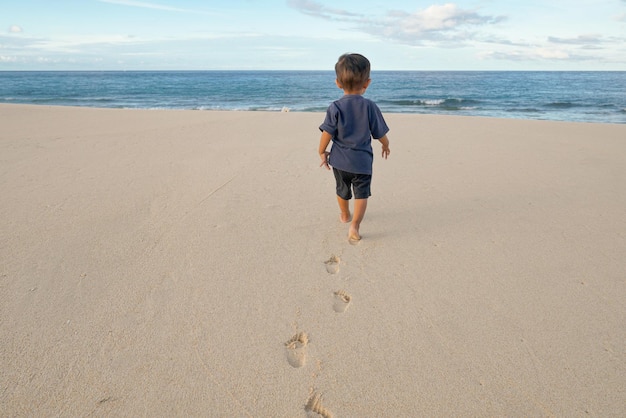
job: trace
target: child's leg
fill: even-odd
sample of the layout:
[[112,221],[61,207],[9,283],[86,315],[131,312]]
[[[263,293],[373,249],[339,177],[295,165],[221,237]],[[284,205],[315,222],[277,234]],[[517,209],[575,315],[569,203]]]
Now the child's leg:
[[350,216],[349,201],[337,196],[337,200],[341,211],[340,218],[341,222],[346,223],[350,222]]
[[350,217],[349,200],[352,196],[351,190],[351,186],[349,178],[350,174],[337,169],[333,167],[333,173],[336,180],[336,191],[337,199],[339,206],[341,212],[340,217],[341,222],[346,223],[350,222]]
[[354,210],[354,215],[350,227],[348,236],[350,241],[357,241],[361,239],[359,232],[360,224],[364,217],[366,211],[368,199],[364,198],[365,199],[355,199]]

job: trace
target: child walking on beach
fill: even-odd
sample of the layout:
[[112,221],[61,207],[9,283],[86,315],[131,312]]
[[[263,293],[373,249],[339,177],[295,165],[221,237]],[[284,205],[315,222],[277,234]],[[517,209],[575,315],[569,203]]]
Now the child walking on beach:
[[[382,157],[386,159],[390,153],[389,142],[387,137],[388,127],[377,104],[362,96],[370,84],[370,61],[360,54],[343,54],[335,65],[336,85],[344,91],[344,95],[329,106],[323,124],[318,128],[322,131],[319,147],[319,154],[322,161],[320,167],[332,168],[336,181],[336,189],[337,199],[341,213],[340,220],[345,223],[351,222],[348,235],[349,241],[356,244],[361,238],[359,229],[365,213],[369,196],[372,175],[373,155],[371,143],[372,138],[379,140],[382,146]],[[353,193],[355,198],[353,218],[351,218],[349,203]],[[325,151],[332,140],[333,144],[329,153]]]

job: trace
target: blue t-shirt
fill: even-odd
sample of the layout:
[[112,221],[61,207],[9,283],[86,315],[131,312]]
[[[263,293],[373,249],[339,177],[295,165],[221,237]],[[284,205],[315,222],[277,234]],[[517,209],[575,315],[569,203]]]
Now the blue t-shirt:
[[329,164],[337,169],[357,174],[372,174],[373,154],[371,143],[371,138],[379,139],[389,131],[381,112],[376,104],[360,95],[345,95],[330,105],[327,110],[325,120],[319,129],[331,135],[333,143],[329,157]]

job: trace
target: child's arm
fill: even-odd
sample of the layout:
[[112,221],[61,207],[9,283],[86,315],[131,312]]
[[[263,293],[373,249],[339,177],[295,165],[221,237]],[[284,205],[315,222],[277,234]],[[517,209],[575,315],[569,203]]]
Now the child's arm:
[[326,168],[330,171],[330,167],[328,163],[328,158],[329,154],[326,150],[332,138],[330,134],[325,131],[322,131],[319,147],[319,154],[322,161],[320,167],[324,166]]
[[389,140],[385,134],[384,136],[378,139],[380,142],[382,146],[382,157],[386,159],[389,156],[390,152],[389,144]]

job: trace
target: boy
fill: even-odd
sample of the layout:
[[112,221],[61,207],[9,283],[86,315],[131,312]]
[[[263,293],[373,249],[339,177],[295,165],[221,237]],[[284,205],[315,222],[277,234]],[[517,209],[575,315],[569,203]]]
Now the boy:
[[[344,91],[344,96],[330,105],[327,110],[325,120],[319,128],[322,132],[319,147],[319,154],[322,161],[320,167],[332,168],[336,181],[337,199],[341,213],[340,220],[344,223],[351,222],[348,235],[349,242],[355,244],[360,240],[359,228],[367,207],[372,174],[373,154],[371,143],[372,137],[379,140],[382,146],[382,157],[386,159],[390,153],[387,135],[388,129],[378,105],[362,96],[370,84],[370,61],[360,54],[343,54],[335,65],[336,85]],[[355,198],[353,218],[350,219],[349,201],[352,197],[352,190]],[[325,151],[332,139],[333,144],[330,152]]]

